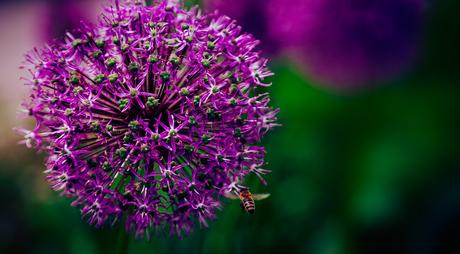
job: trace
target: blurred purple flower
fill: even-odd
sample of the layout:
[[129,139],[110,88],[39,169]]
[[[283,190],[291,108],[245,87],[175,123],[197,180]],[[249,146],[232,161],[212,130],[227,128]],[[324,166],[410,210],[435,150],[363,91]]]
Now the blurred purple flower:
[[222,13],[240,21],[246,14],[251,8],[257,8],[259,0],[235,0],[231,2],[224,0],[203,0],[203,3],[208,10],[218,10]]
[[267,35],[267,21],[265,7],[265,0],[235,0],[231,1],[221,0],[202,0],[206,10],[211,11],[219,10],[218,12],[237,20],[242,27],[243,31],[249,32],[255,36],[255,38],[261,41],[261,47],[266,51],[273,53],[277,52],[279,48],[278,44],[272,43],[272,39]]
[[160,1],[150,8],[136,2],[115,2],[115,6],[106,8],[100,25],[83,25],[79,30],[67,35],[65,40],[33,51],[27,57],[31,79],[26,83],[32,87],[31,99],[25,103],[26,111],[36,119],[36,127],[32,130],[19,129],[25,136],[24,144],[47,153],[47,178],[53,188],[67,196],[76,198],[72,204],[81,208],[82,216],[97,227],[124,217],[126,230],[134,231],[137,236],[148,236],[152,229],[166,229],[175,234],[191,231],[196,220],[207,227],[207,220],[214,218],[222,195],[231,190],[249,174],[255,174],[265,183],[261,175],[266,171],[258,168],[264,164],[265,148],[255,145],[275,124],[277,111],[269,107],[269,94],[256,94],[256,87],[270,85],[263,83],[264,78],[273,74],[266,68],[266,61],[254,50],[257,43],[250,34],[243,34],[233,20],[215,15],[198,15],[198,9],[185,10],[170,1]]
[[374,83],[393,77],[403,71],[413,62],[421,30],[422,15],[424,5],[422,0],[330,0],[326,1],[306,0],[313,3],[304,13],[308,18],[309,24],[305,26],[305,37],[301,57],[309,72],[317,79],[333,86],[345,89]]
[[82,20],[91,21],[95,21],[101,2],[97,0],[47,0],[46,2],[47,8],[45,18],[45,23],[44,39],[47,40],[53,39],[57,37],[63,37],[65,33],[79,27]]
[[218,9],[222,12],[238,19],[242,22],[243,28],[258,32],[256,37],[262,40],[262,45],[268,46],[273,54],[290,52],[295,59],[302,63],[312,76],[323,83],[340,88],[350,88],[384,80],[404,71],[414,59],[421,28],[424,0],[298,0],[236,1],[206,0],[205,4],[209,10]]
[[289,49],[302,47],[304,44],[306,31],[308,31],[315,21],[316,17],[310,14],[311,10],[323,2],[329,0],[268,0],[269,2],[263,6],[266,12],[268,30],[267,28],[267,37],[274,41],[277,45],[283,49]]

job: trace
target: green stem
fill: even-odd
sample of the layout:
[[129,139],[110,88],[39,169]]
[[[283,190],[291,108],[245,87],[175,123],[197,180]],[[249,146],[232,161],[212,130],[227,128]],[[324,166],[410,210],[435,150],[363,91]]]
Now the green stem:
[[116,254],[126,254],[128,253],[130,236],[129,236],[128,232],[125,231],[125,227],[122,225],[120,225],[118,238],[117,245]]

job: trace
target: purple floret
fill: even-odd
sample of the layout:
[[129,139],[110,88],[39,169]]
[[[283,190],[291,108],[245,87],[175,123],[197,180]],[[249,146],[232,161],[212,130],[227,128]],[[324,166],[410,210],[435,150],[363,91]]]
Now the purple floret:
[[254,174],[265,183],[262,177],[267,171],[263,169],[265,150],[258,144],[264,134],[275,126],[277,110],[269,107],[269,94],[258,94],[255,88],[268,85],[263,78],[273,75],[266,67],[267,60],[261,57],[255,49],[258,42],[250,34],[243,34],[233,20],[213,14],[203,14],[196,8],[186,10],[179,4],[168,1],[158,1],[150,8],[136,2],[115,2],[114,6],[107,7],[98,25],[85,25],[75,32],[67,34],[65,41],[34,50],[27,55],[27,67],[31,77],[27,82],[32,88],[30,99],[23,104],[36,123],[32,130],[20,129],[25,138],[23,143],[47,154],[46,175],[53,189],[74,199],[73,205],[79,207],[84,218],[93,225],[100,226],[124,219],[125,227],[138,236],[148,236],[153,230],[165,230],[173,234],[192,231],[196,221],[207,227],[207,220],[215,218],[223,194],[234,189],[250,174]]

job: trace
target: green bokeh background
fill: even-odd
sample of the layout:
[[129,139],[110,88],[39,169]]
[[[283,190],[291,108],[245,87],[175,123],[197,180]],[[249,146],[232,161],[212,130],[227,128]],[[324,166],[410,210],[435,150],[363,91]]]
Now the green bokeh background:
[[[268,178],[269,186],[261,186],[256,179],[249,179],[255,192],[269,192],[273,195],[267,200],[257,202],[257,213],[253,216],[242,213],[238,202],[225,201],[224,209],[218,213],[218,219],[210,223],[209,228],[197,228],[192,234],[181,239],[158,235],[149,241],[130,239],[129,253],[298,253],[325,254],[358,253],[460,253],[460,169],[459,136],[460,124],[460,63],[460,3],[455,0],[440,0],[430,2],[424,37],[420,44],[419,59],[414,69],[403,77],[372,89],[351,93],[340,93],[325,89],[312,81],[288,59],[274,59],[271,67],[276,74],[272,79],[274,85],[268,89],[272,96],[272,104],[280,108],[279,121],[283,126],[276,129],[263,140],[267,150],[268,169],[273,171]],[[23,147],[13,147],[0,152],[0,253],[69,253],[74,254],[115,253],[119,240],[118,227],[96,229],[81,220],[79,210],[70,206],[71,201],[50,190],[44,180],[42,157]]]

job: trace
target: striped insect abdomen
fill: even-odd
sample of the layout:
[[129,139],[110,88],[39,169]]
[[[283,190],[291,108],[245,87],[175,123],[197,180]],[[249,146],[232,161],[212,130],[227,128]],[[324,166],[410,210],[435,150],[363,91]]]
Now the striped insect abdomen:
[[253,214],[255,211],[255,203],[250,192],[248,191],[242,191],[240,194],[240,198],[243,206],[247,213]]

